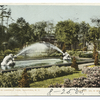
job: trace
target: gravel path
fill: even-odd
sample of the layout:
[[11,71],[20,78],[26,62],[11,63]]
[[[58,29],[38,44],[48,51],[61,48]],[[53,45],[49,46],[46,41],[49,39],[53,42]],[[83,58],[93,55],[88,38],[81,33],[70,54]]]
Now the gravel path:
[[85,67],[87,65],[93,65],[94,63],[95,62],[92,63],[80,64],[78,66],[80,70],[84,68],[82,67]]

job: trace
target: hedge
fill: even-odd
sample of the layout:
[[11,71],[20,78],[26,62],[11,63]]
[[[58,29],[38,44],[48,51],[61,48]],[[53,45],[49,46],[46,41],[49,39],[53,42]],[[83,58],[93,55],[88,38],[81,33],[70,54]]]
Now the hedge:
[[92,58],[93,54],[94,53],[89,53],[85,54],[81,53],[80,52],[79,57],[90,58]]
[[39,81],[51,78],[53,78],[66,75],[71,74],[73,73],[75,69],[74,68],[62,66],[63,67],[53,66],[52,67],[46,68],[33,69],[30,71],[28,71],[30,77],[30,81],[33,82]]
[[[63,67],[53,66],[52,67],[46,68],[33,69],[29,71],[27,71],[30,83],[33,82],[39,81],[47,79],[61,76],[71,74],[73,73],[75,69],[74,68],[62,66]],[[22,74],[23,70],[19,70],[17,71],[5,73],[0,75],[0,87],[18,87],[18,81],[22,78]]]

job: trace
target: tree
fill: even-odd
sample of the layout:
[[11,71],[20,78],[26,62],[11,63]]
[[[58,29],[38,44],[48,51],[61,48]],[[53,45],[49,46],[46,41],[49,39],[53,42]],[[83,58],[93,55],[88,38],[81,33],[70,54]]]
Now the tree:
[[77,65],[76,58],[74,56],[73,59],[71,67],[75,68],[75,70],[79,70],[78,67],[78,63]]
[[96,28],[98,28],[98,40],[97,38],[98,46],[97,44],[98,50],[99,48],[100,42],[99,44],[100,41],[98,41],[100,37],[99,33],[100,35],[100,18],[91,18],[91,22],[95,24]]
[[94,65],[98,65],[98,52],[96,52],[95,56]]
[[13,37],[11,37],[10,39],[9,37],[8,44],[9,49],[13,49],[18,47],[18,41]]
[[47,26],[46,22],[42,21],[43,22],[36,22],[33,26],[33,35],[35,39],[35,41],[41,41],[41,38],[45,36],[47,34],[45,30],[46,26]]
[[23,45],[21,46],[26,45],[26,42],[29,41],[30,37],[30,30],[29,23],[26,22],[24,18],[20,17],[22,18],[18,18],[17,20],[17,24],[19,29],[19,32],[18,32],[16,37],[18,41]]
[[82,21],[80,24],[80,31],[78,36],[80,41],[81,41],[82,44],[83,42],[83,47],[86,47],[86,43],[88,40],[88,31],[90,27],[91,26],[87,23],[84,22],[86,21]]
[[54,25],[52,21],[46,21],[46,25],[45,29],[46,33],[49,33],[46,35],[50,35],[54,34]]
[[95,45],[95,43],[97,43],[98,41],[97,49],[99,45],[99,43],[98,40],[100,35],[99,34],[99,29],[96,27],[91,27],[89,30],[89,36],[88,37],[91,42]]
[[97,48],[95,42],[94,45],[93,56],[92,58],[95,59],[96,51],[97,53],[96,48]]
[[68,45],[69,46],[71,46],[71,44],[75,44],[78,40],[78,35],[79,27],[78,23],[74,23],[74,22],[70,20],[65,20],[67,21],[61,21],[56,24],[55,30],[55,34],[57,41],[63,44],[64,46],[64,43]]
[[25,68],[22,74],[22,78],[19,82],[18,80],[19,84],[19,87],[29,87],[29,80],[26,68]]
[[14,40],[15,38],[18,42],[20,48],[22,48],[25,44],[26,46],[26,42],[28,42],[31,37],[30,32],[31,34],[30,30],[31,32],[31,29],[29,25],[25,20],[25,19],[21,17],[22,18],[18,18],[16,23],[13,23],[9,25],[9,39],[10,37],[14,37]]
[[92,41],[94,45],[96,41],[98,38],[99,40],[99,35],[98,28],[96,27],[90,27],[89,32],[89,36],[91,43]]

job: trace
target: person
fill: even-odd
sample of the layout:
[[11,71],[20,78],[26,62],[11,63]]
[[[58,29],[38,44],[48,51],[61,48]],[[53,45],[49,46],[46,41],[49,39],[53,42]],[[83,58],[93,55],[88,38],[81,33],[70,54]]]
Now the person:
[[15,63],[13,54],[10,54],[6,56],[5,57],[1,63],[1,69],[5,70],[8,69],[12,69],[10,68],[14,67]]

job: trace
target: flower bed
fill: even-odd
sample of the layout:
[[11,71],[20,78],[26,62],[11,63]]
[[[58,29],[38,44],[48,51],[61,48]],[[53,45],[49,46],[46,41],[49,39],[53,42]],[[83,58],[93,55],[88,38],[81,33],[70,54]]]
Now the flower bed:
[[81,77],[72,79],[74,80],[66,79],[64,80],[64,84],[62,85],[58,84],[54,85],[50,85],[49,87],[63,87],[61,86],[66,87],[100,87],[100,67],[96,66],[94,67],[90,68],[92,67],[84,67],[84,70],[83,68],[82,73],[87,74],[87,77]]

